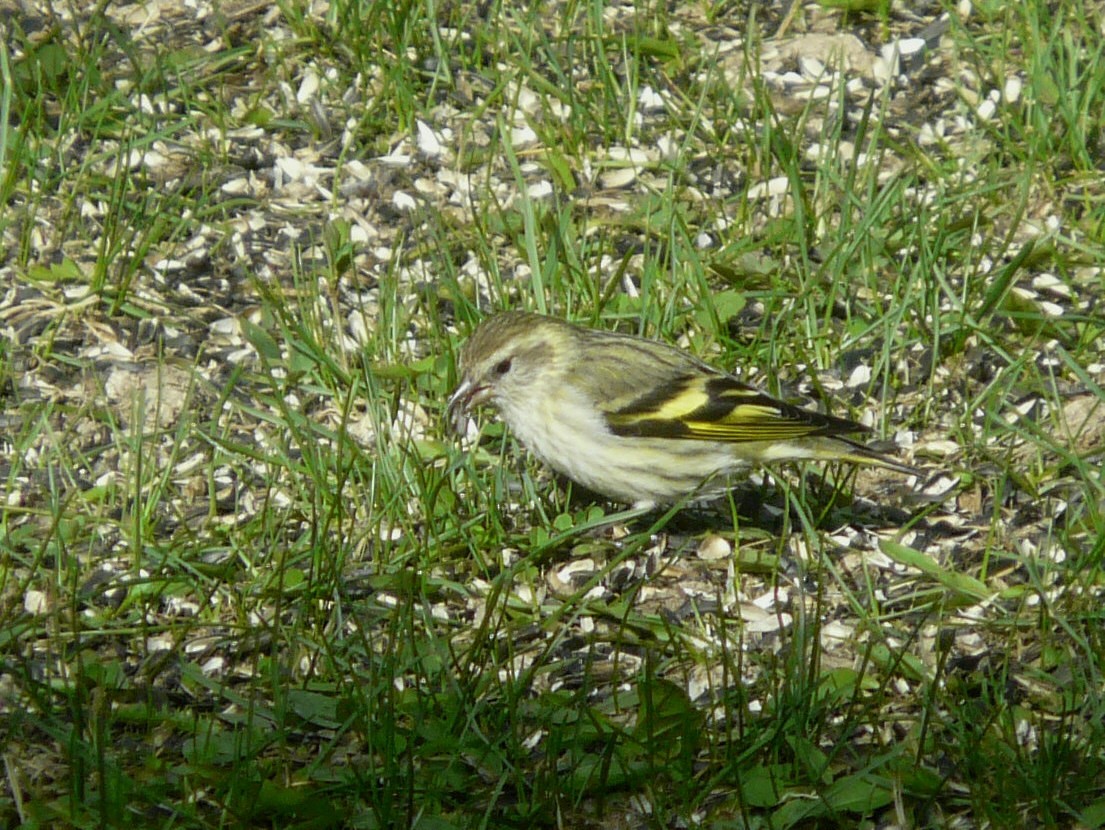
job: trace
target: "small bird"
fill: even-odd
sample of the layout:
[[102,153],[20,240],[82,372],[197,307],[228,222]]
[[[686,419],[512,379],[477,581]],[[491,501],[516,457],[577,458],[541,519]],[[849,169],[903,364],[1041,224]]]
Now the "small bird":
[[869,464],[915,475],[917,471],[843,436],[871,431],[856,422],[803,409],[775,399],[673,346],[635,336],[591,329],[548,316],[516,311],[497,314],[482,322],[463,345],[458,357],[459,384],[448,402],[447,414],[454,432],[462,432],[469,409],[485,402],[492,404],[520,442],[549,467],[594,492],[645,510],[691,496],[698,501],[726,491],[725,477],[762,463],[811,459]]

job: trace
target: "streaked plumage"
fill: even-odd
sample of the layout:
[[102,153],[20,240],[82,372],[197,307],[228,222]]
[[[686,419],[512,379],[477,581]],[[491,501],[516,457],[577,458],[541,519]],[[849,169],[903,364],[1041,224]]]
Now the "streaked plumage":
[[725,488],[724,477],[757,464],[805,459],[873,464],[911,475],[917,472],[844,436],[870,431],[854,421],[813,412],[779,401],[670,345],[633,336],[586,328],[555,318],[523,312],[505,312],[485,320],[462,347],[458,362],[459,384],[448,405],[451,424],[459,432],[466,412],[478,403],[491,402],[516,437],[544,463],[578,483],[612,499],[644,507],[673,502],[692,494],[704,497]]

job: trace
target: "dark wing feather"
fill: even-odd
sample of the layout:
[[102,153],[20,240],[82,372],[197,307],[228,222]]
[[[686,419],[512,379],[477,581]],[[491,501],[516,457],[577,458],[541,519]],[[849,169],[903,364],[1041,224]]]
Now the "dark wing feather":
[[682,438],[727,442],[784,441],[816,436],[834,436],[868,431],[865,427],[852,421],[806,410],[775,399],[728,376],[686,375],[657,391],[640,397],[615,411],[607,413],[607,423],[614,434],[626,436]]

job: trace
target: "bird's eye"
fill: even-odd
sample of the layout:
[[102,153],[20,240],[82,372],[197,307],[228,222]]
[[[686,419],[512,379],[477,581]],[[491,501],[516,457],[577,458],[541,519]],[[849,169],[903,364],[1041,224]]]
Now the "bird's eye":
[[494,371],[496,374],[501,376],[506,374],[510,371],[512,364],[512,360],[508,358],[501,361],[494,367]]

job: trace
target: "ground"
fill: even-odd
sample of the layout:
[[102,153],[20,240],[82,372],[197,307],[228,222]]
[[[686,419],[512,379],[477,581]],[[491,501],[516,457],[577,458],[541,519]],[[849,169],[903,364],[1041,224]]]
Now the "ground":
[[[1100,302],[1105,252],[1105,18],[1095,4],[537,4],[524,9],[465,3],[148,3],[84,8],[4,1],[0,144],[0,436],[4,499],[0,540],[0,701],[5,769],[0,808],[4,826],[569,826],[573,827],[1100,826],[1105,822],[1104,576],[1105,328]],[[481,317],[500,308],[526,308],[673,342],[781,397],[868,423],[884,449],[921,469],[920,475],[813,465],[758,471],[719,503],[636,516],[551,476],[487,412],[459,438],[444,423],[457,346]]]

